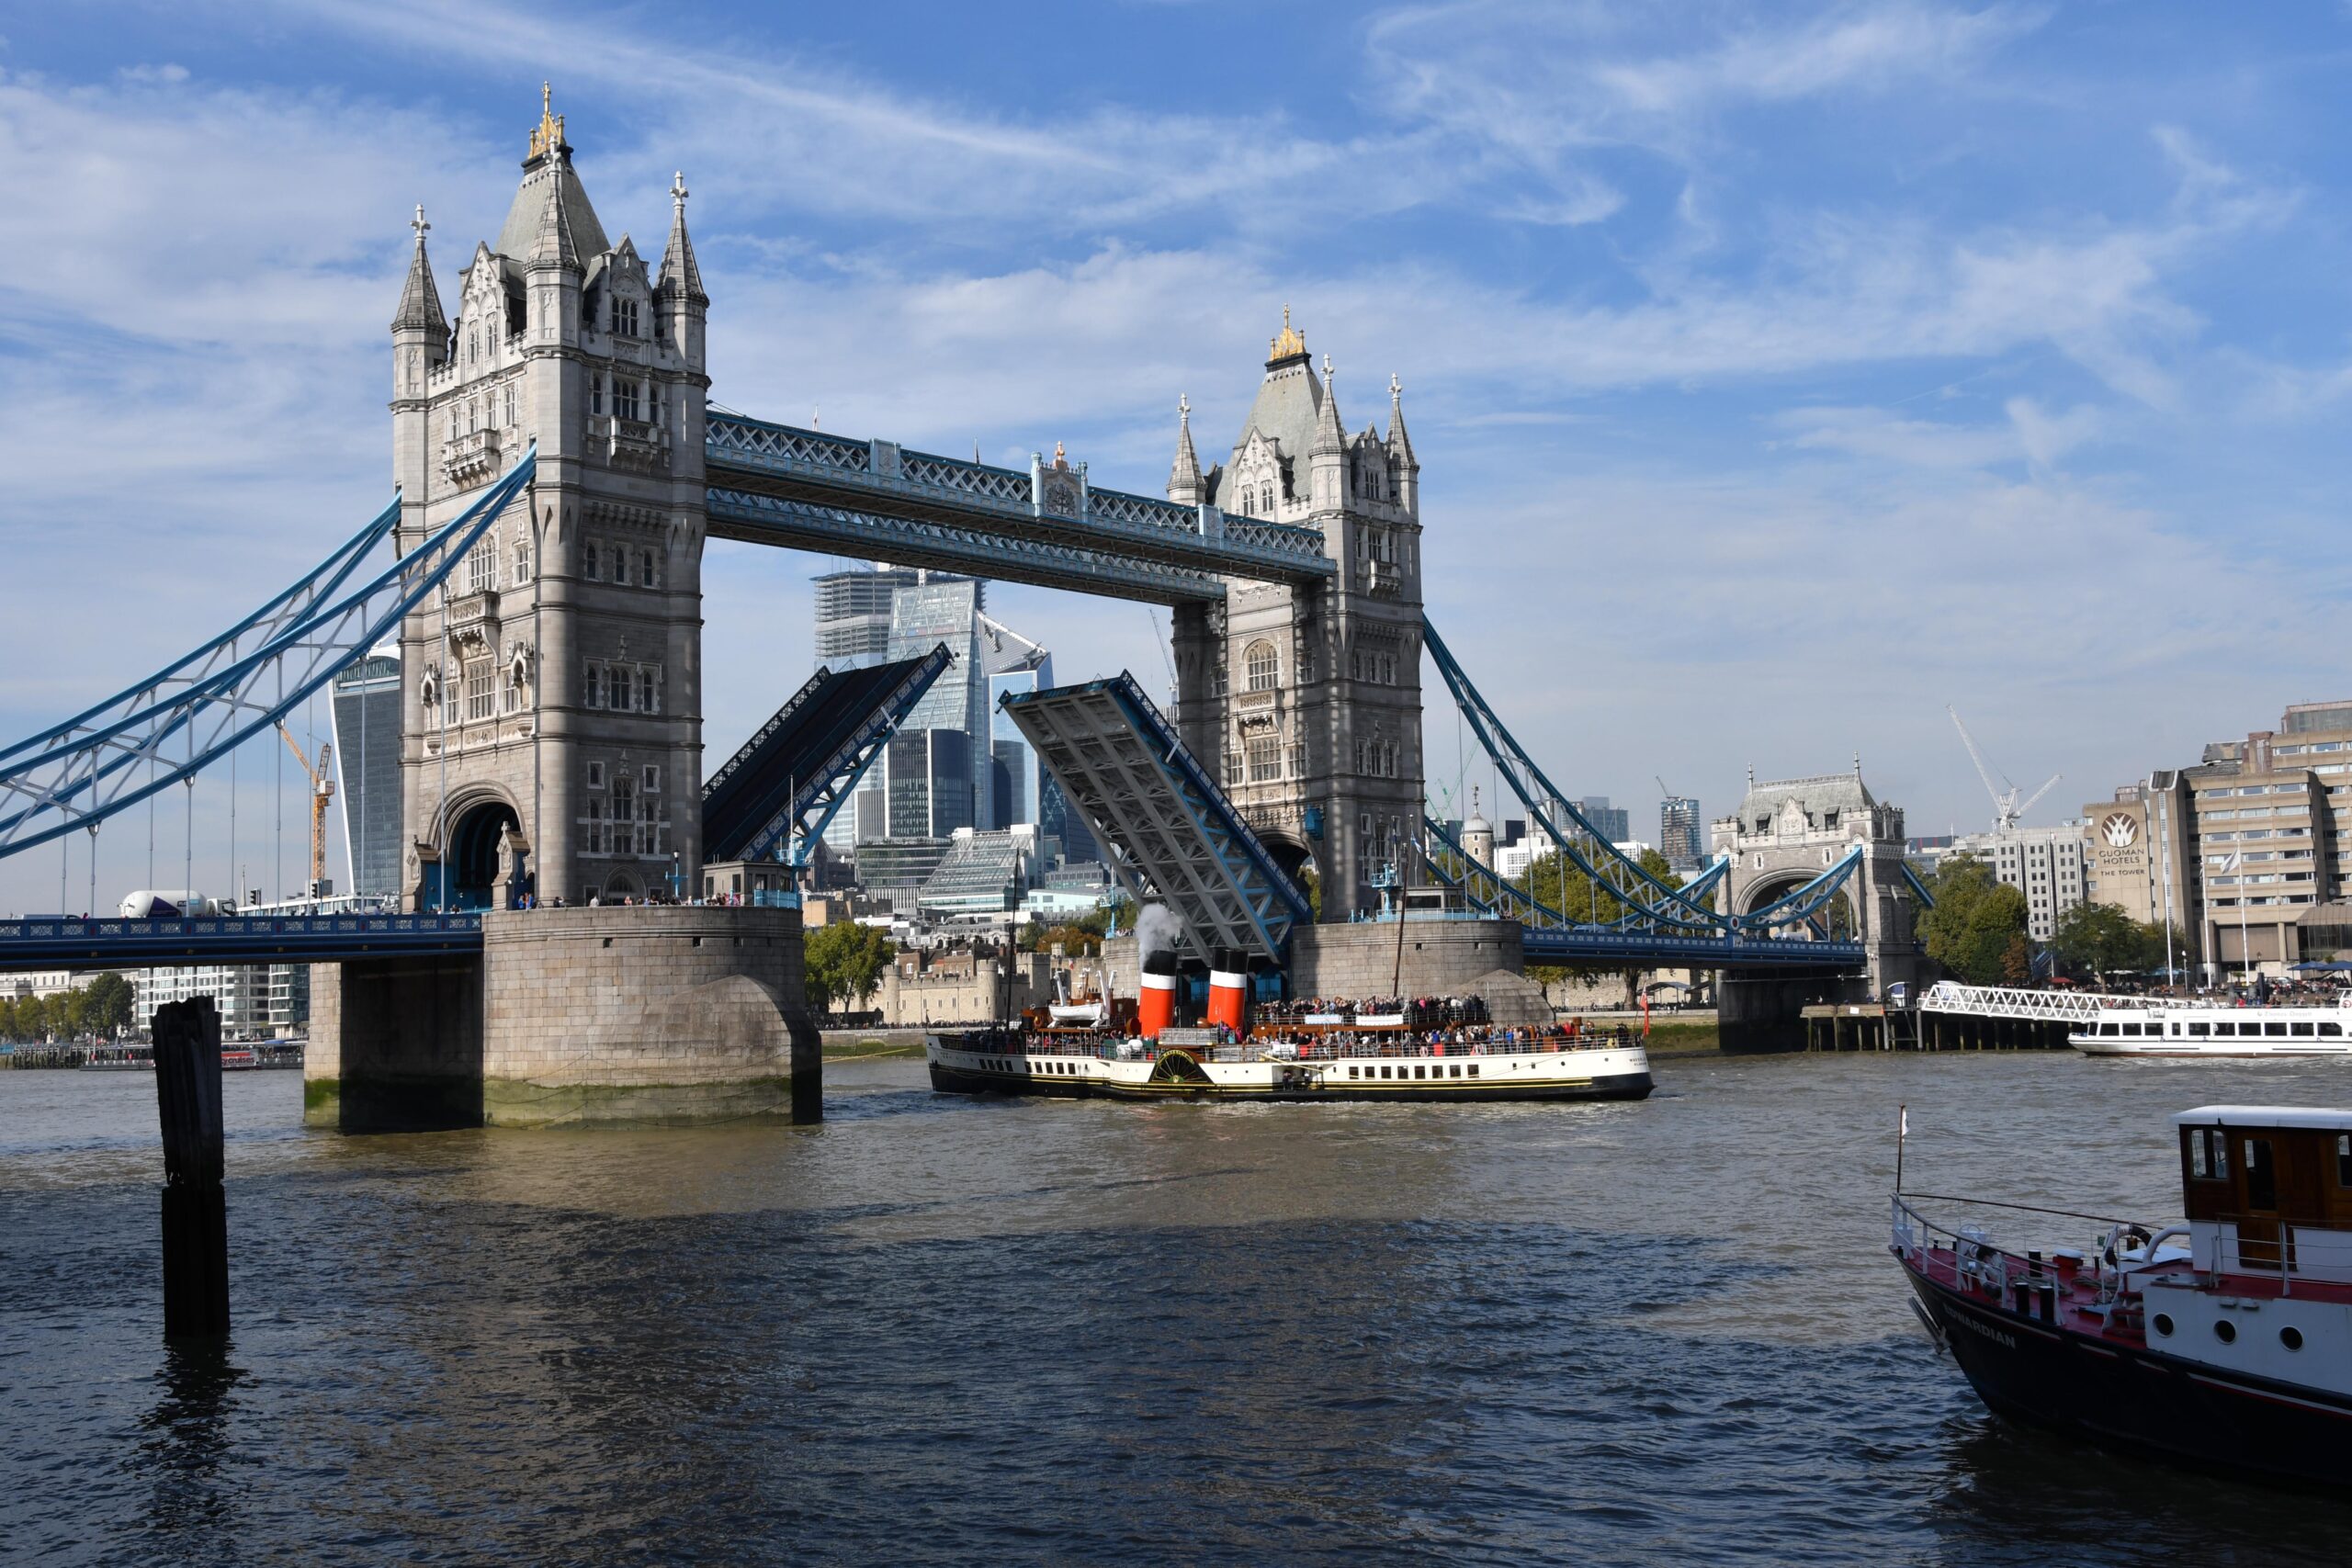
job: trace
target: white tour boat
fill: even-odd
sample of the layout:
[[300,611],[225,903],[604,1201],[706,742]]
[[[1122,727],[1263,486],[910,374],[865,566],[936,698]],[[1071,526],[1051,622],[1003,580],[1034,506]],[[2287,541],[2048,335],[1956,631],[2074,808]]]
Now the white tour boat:
[[2068,1036],[2072,1046],[2093,1055],[2195,1057],[2298,1056],[2343,1055],[2352,1050],[2352,1006],[2245,1007],[2152,999],[2143,1005],[2105,1008]]

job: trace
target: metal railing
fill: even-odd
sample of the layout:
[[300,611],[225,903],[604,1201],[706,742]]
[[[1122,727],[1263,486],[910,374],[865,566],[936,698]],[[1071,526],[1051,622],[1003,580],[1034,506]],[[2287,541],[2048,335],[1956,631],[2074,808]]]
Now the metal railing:
[[1936,983],[1920,999],[1920,1010],[1987,1017],[2069,1023],[2094,1020],[2105,1010],[2119,1008],[2144,1008],[2151,1005],[2146,998],[2089,992],[1972,986],[1946,980]]

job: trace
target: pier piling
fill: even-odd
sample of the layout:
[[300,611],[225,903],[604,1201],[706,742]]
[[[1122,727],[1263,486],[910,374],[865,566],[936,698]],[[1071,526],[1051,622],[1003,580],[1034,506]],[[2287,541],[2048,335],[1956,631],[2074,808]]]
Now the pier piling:
[[219,1016],[211,998],[198,998],[157,1008],[152,1025],[165,1178],[162,1194],[163,1271],[166,1337],[225,1338],[230,1329]]

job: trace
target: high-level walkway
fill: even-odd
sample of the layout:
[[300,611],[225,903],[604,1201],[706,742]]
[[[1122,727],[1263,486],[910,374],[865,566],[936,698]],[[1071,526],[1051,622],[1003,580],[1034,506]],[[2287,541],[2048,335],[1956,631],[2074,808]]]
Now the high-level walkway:
[[1088,485],[1083,469],[1041,462],[1025,473],[713,410],[708,416],[705,456],[710,536],[1165,604],[1222,602],[1225,577],[1296,584],[1332,580],[1338,574],[1319,532]]

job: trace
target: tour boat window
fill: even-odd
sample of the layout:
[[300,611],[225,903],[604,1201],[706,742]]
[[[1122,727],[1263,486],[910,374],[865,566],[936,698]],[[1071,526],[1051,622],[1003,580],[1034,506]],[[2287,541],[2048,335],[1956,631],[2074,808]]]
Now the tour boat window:
[[2268,1140],[2247,1138],[2244,1144],[2246,1177],[2246,1203],[2249,1210],[2274,1211],[2277,1207],[2276,1173]]
[[2211,1027],[2213,1036],[2226,1038],[2234,1037],[2237,1032],[2237,1026],[2233,1021],[2222,1021],[2212,1024]]
[[2121,1027],[2123,1034],[2128,1037],[2140,1037],[2143,1033],[2143,1026],[2136,1022],[2123,1024]]
[[1358,1069],[1355,1065],[1351,1064],[1348,1068],[1348,1077],[1355,1079],[1358,1076]]
[[1451,1067],[1451,1076],[1454,1077],[1461,1077],[1464,1072],[1463,1068],[1459,1064]]
[[2278,1336],[2281,1345],[2290,1351],[2299,1351],[2303,1346],[2303,1337],[2299,1329],[2291,1325],[2281,1327]]
[[2192,1022],[2188,1025],[2188,1034],[2192,1037],[2208,1037],[2212,1032],[2211,1024],[2203,1022]]
[[2296,1022],[2291,1025],[2291,1034],[2296,1037],[2311,1037],[2313,1032],[2313,1026],[2308,1022]]
[[2223,1344],[2233,1343],[2236,1334],[2235,1325],[2225,1319],[2216,1321],[2213,1326],[2215,1337]]
[[1478,1077],[1480,1072],[1479,1064],[1473,1063],[1468,1066],[1468,1076],[1475,1077]]
[[2321,1021],[2318,1026],[2318,1034],[2322,1037],[2332,1037],[2340,1038],[2342,1034],[2342,1025],[2335,1021]]
[[2270,1037],[2285,1037],[2288,1033],[2287,1024],[2281,1021],[2267,1021],[2264,1026],[2264,1035]]
[[1416,1079],[1426,1077],[1426,1068],[1419,1065],[1416,1065],[1413,1069],[1413,1076]]
[[2114,1036],[2119,1033],[2120,1026],[2112,1021],[2102,1021],[2097,1027],[2096,1032],[2102,1036]]

